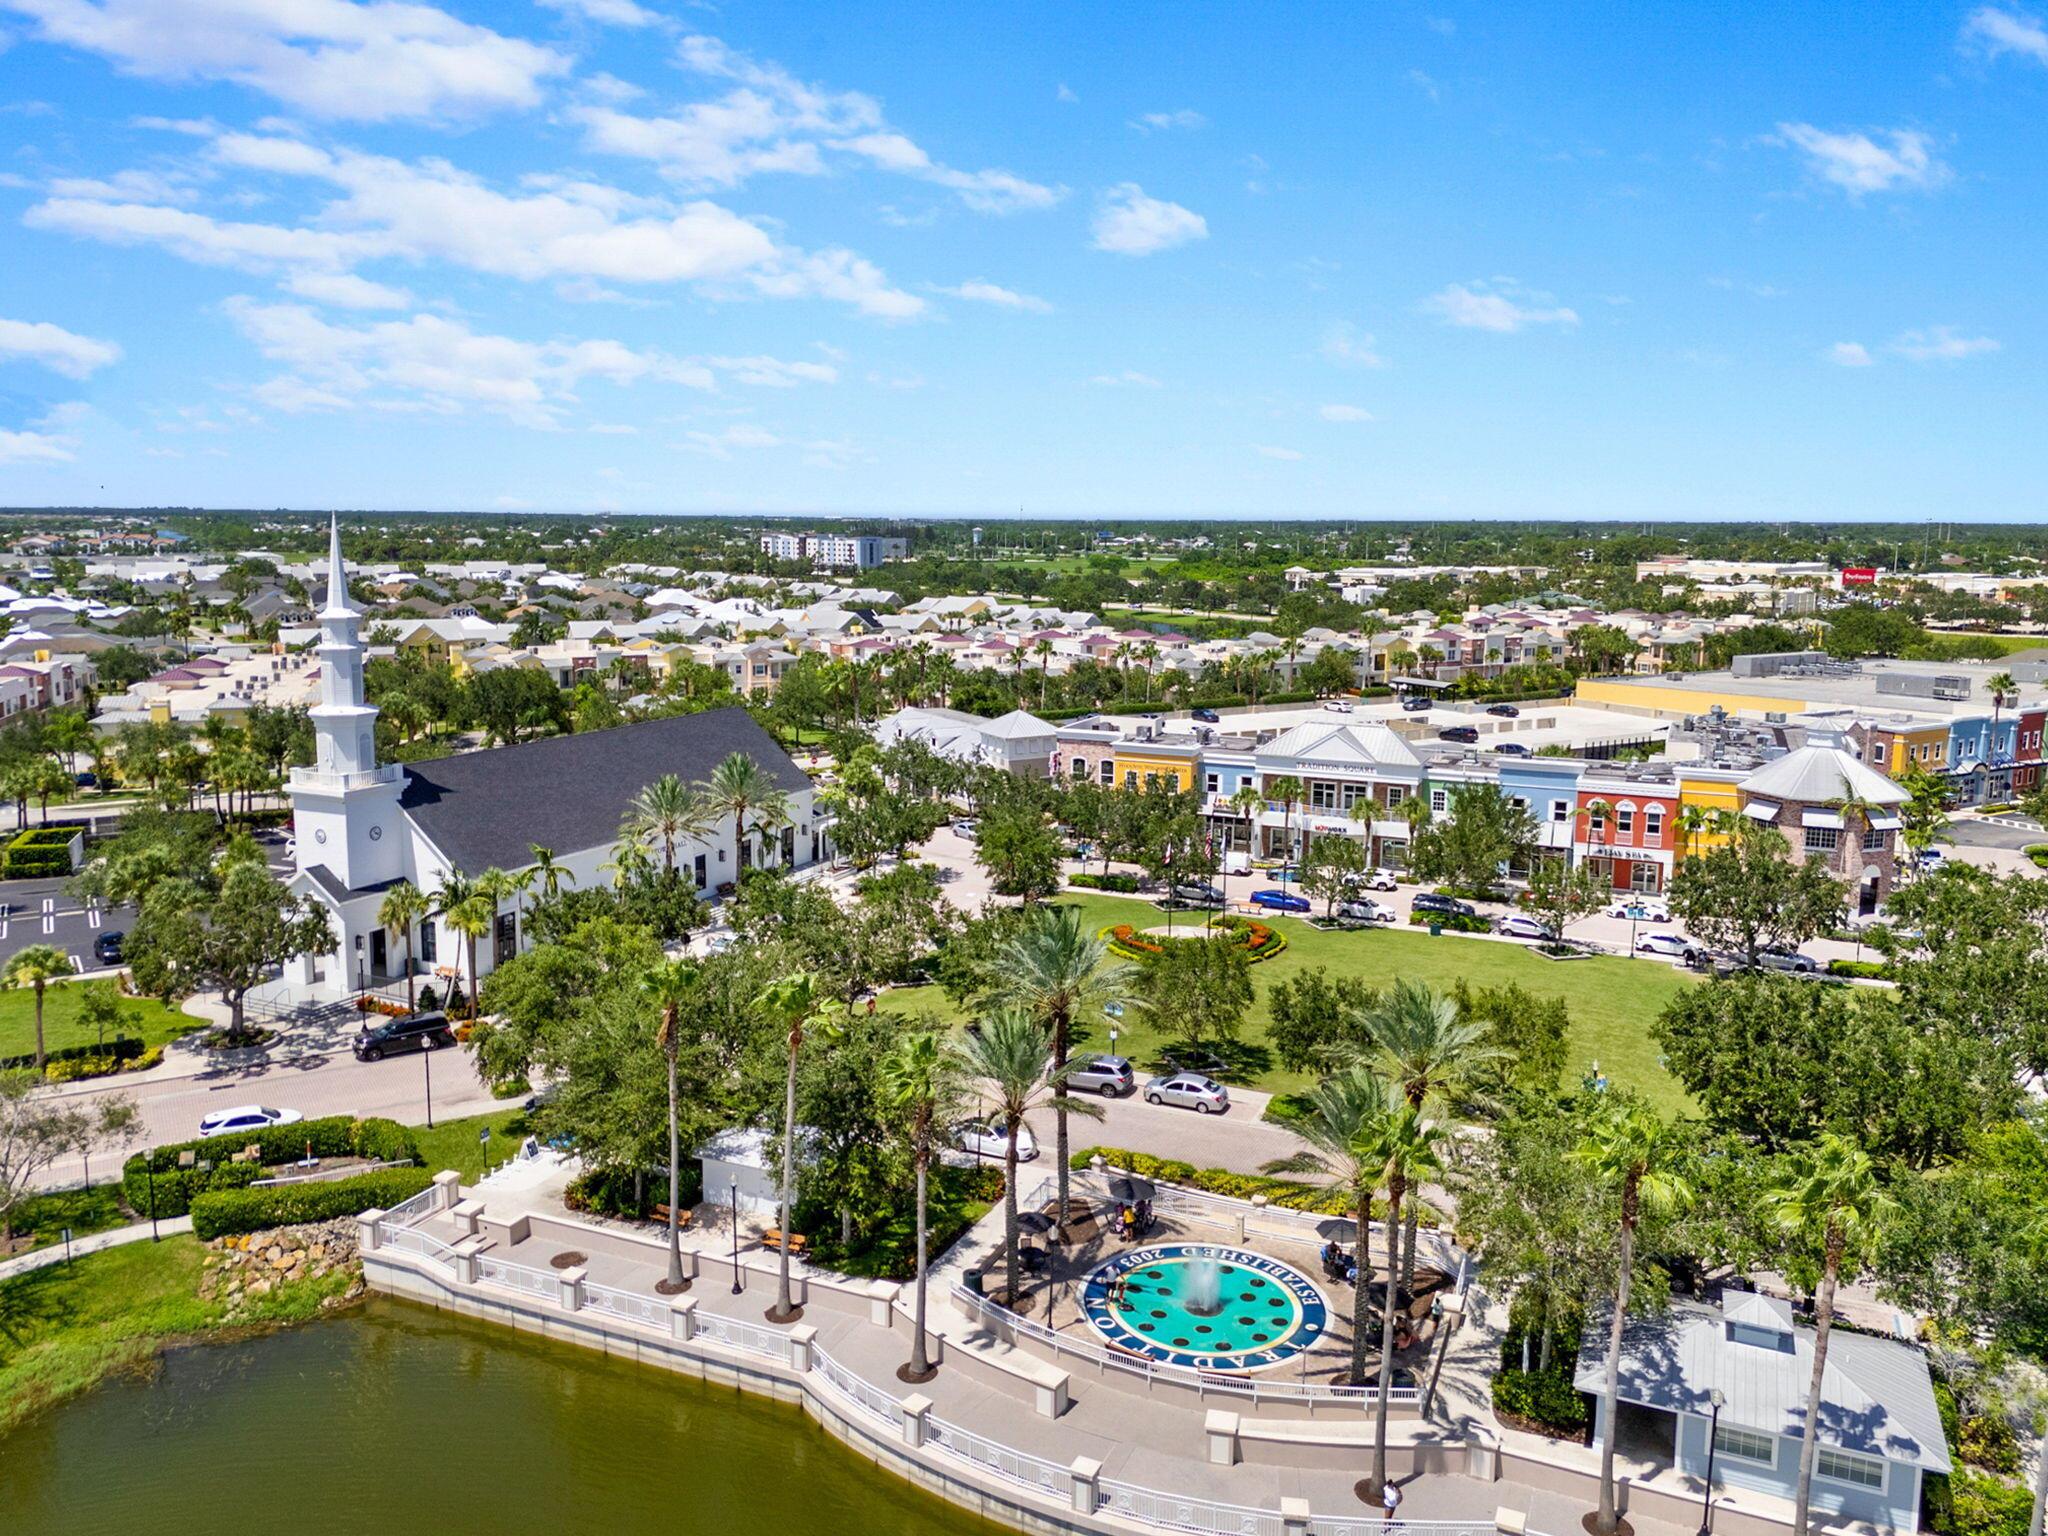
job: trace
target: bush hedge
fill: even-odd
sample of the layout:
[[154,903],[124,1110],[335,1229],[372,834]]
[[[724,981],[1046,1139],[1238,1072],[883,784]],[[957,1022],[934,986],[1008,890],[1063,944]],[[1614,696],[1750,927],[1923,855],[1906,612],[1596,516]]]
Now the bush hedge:
[[[104,1044],[85,1044],[46,1051],[46,1062],[51,1064],[99,1056],[111,1056],[117,1063],[133,1060],[144,1054],[144,1045],[140,1037],[117,1036]],[[36,1061],[33,1053],[0,1058],[0,1071],[32,1067]]]
[[1412,911],[1407,921],[1414,926],[1435,926],[1452,932],[1485,934],[1491,932],[1492,925],[1488,919],[1476,914],[1471,915],[1423,911]]
[[1590,1399],[1575,1389],[1569,1374],[1556,1371],[1523,1371],[1514,1367],[1501,1370],[1492,1380],[1492,1400],[1496,1411],[1527,1422],[1563,1438],[1582,1439],[1591,1420]]
[[1828,975],[1856,979],[1889,979],[1891,974],[1889,966],[1884,962],[1835,959],[1828,962],[1826,969]]
[[[1246,1200],[1263,1194],[1272,1205],[1330,1215],[1348,1214],[1352,1209],[1348,1191],[1268,1176],[1243,1174],[1220,1168],[1199,1168],[1188,1162],[1115,1147],[1089,1147],[1073,1154],[1069,1161],[1075,1169],[1084,1169],[1099,1154],[1109,1166],[1149,1179],[1177,1184],[1221,1196]],[[1419,1211],[1419,1225],[1433,1229],[1441,1224],[1441,1216],[1425,1202],[1403,1202]],[[1374,1219],[1385,1217],[1384,1201],[1374,1201]]]
[[43,826],[24,830],[8,841],[0,855],[0,873],[7,878],[25,878],[69,875],[72,869],[68,845],[79,829],[67,826]]
[[340,1180],[203,1192],[192,1201],[193,1232],[202,1240],[353,1215],[371,1207],[390,1208],[430,1187],[433,1175],[422,1167],[373,1171]]
[[1923,1480],[1923,1525],[1937,1536],[2024,1536],[2029,1528],[2032,1500],[2026,1486],[1958,1465],[1949,1476],[1928,1473]]
[[[154,1166],[156,1212],[159,1217],[185,1214],[194,1196],[210,1190],[238,1187],[268,1175],[266,1166],[296,1160],[310,1148],[314,1157],[360,1157],[379,1162],[418,1162],[420,1152],[412,1130],[392,1120],[376,1118],[361,1120],[338,1116],[293,1123],[238,1135],[169,1144],[131,1156],[123,1167],[124,1192],[131,1209],[148,1210],[150,1171]],[[179,1157],[190,1150],[196,1161],[213,1161],[213,1170],[180,1169]],[[236,1164],[228,1160],[251,1143],[260,1148],[257,1162]]]
[[1140,877],[1129,873],[1113,872],[1107,875],[1095,874],[1076,874],[1068,877],[1066,883],[1071,887],[1127,894],[1136,893],[1140,887]]
[[[1224,935],[1246,951],[1248,962],[1256,963],[1273,957],[1288,948],[1288,940],[1268,925],[1242,916],[1220,914],[1211,919],[1211,930],[1224,930]],[[1098,931],[1111,954],[1127,960],[1144,961],[1163,953],[1167,939],[1139,932],[1132,924],[1112,924]],[[1200,929],[1191,929],[1186,937],[1190,940],[1200,937]]]
[[163,1057],[163,1047],[151,1046],[137,1053],[116,1054],[111,1051],[89,1051],[84,1054],[49,1063],[45,1075],[50,1082],[59,1083],[88,1079],[125,1072],[148,1070],[160,1064]]
[[2039,867],[2048,868],[2048,843],[2029,845],[2023,849],[2025,856]]

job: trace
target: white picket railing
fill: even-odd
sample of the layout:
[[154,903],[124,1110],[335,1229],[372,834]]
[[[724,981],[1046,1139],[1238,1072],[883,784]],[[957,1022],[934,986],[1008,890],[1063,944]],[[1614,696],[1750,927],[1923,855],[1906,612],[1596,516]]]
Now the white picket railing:
[[421,1229],[406,1227],[385,1230],[380,1222],[380,1246],[415,1255],[449,1268],[453,1267],[451,1246]]
[[556,1274],[480,1254],[477,1261],[477,1279],[529,1294],[551,1299],[559,1297],[561,1288],[560,1277]]
[[1132,1520],[1170,1529],[1226,1536],[1285,1536],[1285,1523],[1277,1510],[1230,1505],[1171,1494],[1149,1488],[1105,1479],[1098,1483],[1099,1507]]
[[783,1332],[699,1311],[694,1328],[699,1336],[738,1351],[762,1356],[788,1363],[791,1353],[789,1335]]
[[1073,1482],[1069,1468],[1041,1457],[1015,1449],[938,1418],[928,1418],[926,1443],[998,1476],[1062,1502],[1071,1502]]
[[407,1226],[416,1218],[425,1214],[433,1208],[440,1191],[430,1186],[383,1213],[382,1222]]
[[583,1304],[587,1309],[665,1330],[670,1324],[671,1309],[663,1299],[586,1282],[583,1293]]
[[820,1348],[812,1349],[812,1367],[840,1394],[889,1427],[896,1428],[901,1425],[901,1406],[899,1400],[841,1365]]

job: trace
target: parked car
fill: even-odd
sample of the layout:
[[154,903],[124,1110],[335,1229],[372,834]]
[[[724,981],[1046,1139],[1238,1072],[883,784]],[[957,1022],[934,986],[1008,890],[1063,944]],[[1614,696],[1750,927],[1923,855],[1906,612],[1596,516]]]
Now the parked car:
[[1390,907],[1368,899],[1358,898],[1340,901],[1335,907],[1336,915],[1340,918],[1357,922],[1391,924],[1397,921],[1398,914]]
[[976,835],[978,828],[978,822],[973,818],[961,818],[953,822],[953,830],[963,836],[972,838]]
[[1403,697],[1401,705],[1402,709],[1407,712],[1418,712],[1425,711],[1432,707],[1432,702],[1429,696],[1421,694],[1410,694]]
[[1414,911],[1439,913],[1444,915],[1477,916],[1476,909],[1469,903],[1436,892],[1421,892],[1412,899],[1411,906]]
[[1517,718],[1521,712],[1515,705],[1507,703],[1497,703],[1487,707],[1486,713],[1490,715],[1505,718]]
[[1354,884],[1366,890],[1388,892],[1397,890],[1396,877],[1389,871],[1382,869],[1374,869],[1358,879]]
[[215,1111],[201,1119],[198,1136],[203,1139],[244,1134],[301,1121],[304,1117],[300,1111],[252,1105],[245,1105]]
[[111,930],[100,933],[93,946],[95,960],[102,966],[117,966],[123,963],[125,932],[118,930]]
[[1194,720],[1211,724],[1220,723],[1220,716],[1214,709],[1203,707],[1197,707],[1191,710],[1191,716]]
[[1145,1098],[1150,1104],[1192,1108],[1201,1114],[1226,1113],[1229,1106],[1228,1091],[1223,1085],[1206,1076],[1191,1072],[1181,1072],[1170,1076],[1155,1077],[1146,1085]]
[[80,788],[98,788],[98,779],[95,773],[88,771],[84,771],[74,774],[74,784]]
[[1946,856],[1942,849],[1930,846],[1919,853],[1917,857],[1919,866],[1924,870],[1932,870],[1941,867],[1946,860]]
[[386,1056],[424,1050],[430,1051],[455,1045],[455,1038],[444,1011],[434,1010],[412,1013],[363,1030],[352,1045],[353,1053],[360,1062],[376,1062]]
[[1533,755],[1530,749],[1525,745],[1513,742],[1499,743],[1491,749],[1497,754],[1515,757],[1529,757]]
[[1128,1059],[1112,1055],[1095,1055],[1080,1062],[1066,1075],[1065,1082],[1068,1088],[1075,1091],[1092,1091],[1111,1098],[1121,1097],[1136,1091],[1135,1071]]
[[1669,922],[1671,914],[1668,907],[1663,901],[1639,896],[1624,896],[1616,899],[1607,909],[1608,916],[1641,922]]
[[1329,712],[1350,714],[1354,712],[1354,706],[1351,702],[1343,700],[1332,700],[1325,703],[1322,707]]
[[1820,969],[1815,960],[1796,951],[1766,948],[1758,951],[1757,958],[1759,965],[1763,968],[1791,974],[1813,974]]
[[[1008,1140],[1005,1128],[1000,1120],[962,1122],[953,1127],[950,1140],[956,1149],[976,1157],[1002,1160],[1007,1156]],[[1040,1153],[1029,1125],[1019,1125],[1017,1139],[1017,1157],[1020,1162],[1035,1160]]]
[[1454,725],[1440,729],[1438,733],[1438,739],[1465,744],[1476,744],[1478,740],[1478,733],[1475,727]]
[[1309,912],[1313,907],[1308,899],[1288,891],[1277,889],[1255,891],[1249,899],[1252,905],[1270,910],[1290,912]]
[[1690,963],[1695,957],[1698,948],[1692,941],[1680,934],[1666,931],[1641,934],[1634,945],[1637,952]]
[[1225,903],[1224,893],[1216,886],[1200,881],[1183,881],[1173,883],[1170,887],[1170,895],[1175,901],[1198,906],[1221,908]]
[[1499,919],[1496,930],[1503,935],[1516,938],[1535,940],[1546,940],[1551,937],[1545,925],[1536,918],[1522,912],[1512,912]]

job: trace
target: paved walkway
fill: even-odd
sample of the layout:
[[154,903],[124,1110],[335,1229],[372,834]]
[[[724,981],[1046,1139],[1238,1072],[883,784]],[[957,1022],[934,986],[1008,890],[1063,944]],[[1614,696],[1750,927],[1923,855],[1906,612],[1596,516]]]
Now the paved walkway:
[[[73,1240],[68,1255],[74,1258],[147,1239],[152,1235],[151,1223],[143,1222],[134,1225],[102,1231]],[[62,1242],[0,1262],[0,1282],[65,1261],[67,1254]],[[191,1232],[191,1217],[162,1218],[156,1229],[165,1236]]]

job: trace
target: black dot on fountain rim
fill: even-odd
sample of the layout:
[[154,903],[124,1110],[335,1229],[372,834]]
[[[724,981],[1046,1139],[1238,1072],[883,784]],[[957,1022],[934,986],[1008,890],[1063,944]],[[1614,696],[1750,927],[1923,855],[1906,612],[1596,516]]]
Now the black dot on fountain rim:
[[1188,1346],[1191,1340],[1183,1337],[1181,1338],[1176,1338],[1171,1341],[1174,1346],[1178,1348],[1184,1348]]

